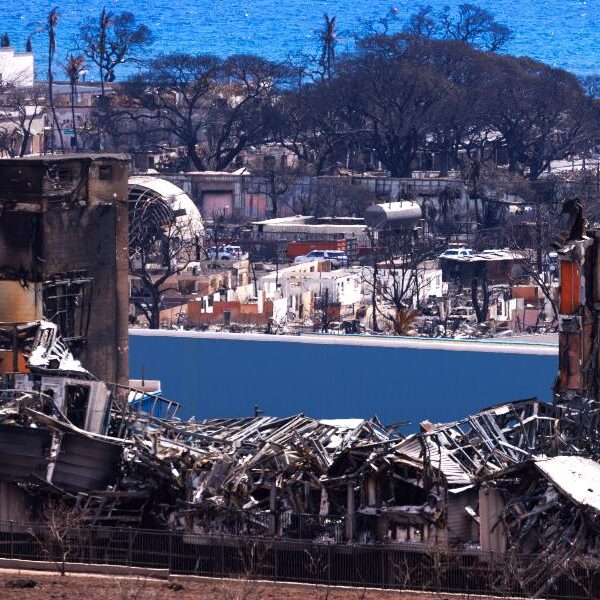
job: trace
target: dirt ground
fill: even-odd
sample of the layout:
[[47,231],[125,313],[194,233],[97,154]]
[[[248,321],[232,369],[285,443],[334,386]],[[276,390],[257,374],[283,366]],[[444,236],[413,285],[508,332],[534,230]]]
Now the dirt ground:
[[[167,581],[142,578],[76,574],[68,574],[62,578],[59,574],[31,571],[0,570],[0,599],[35,600],[58,600],[74,598],[81,600],[214,600],[433,600],[460,600],[463,596],[448,594],[433,594],[403,593],[344,588],[329,588],[317,586],[210,579],[203,579],[192,581],[175,579]],[[469,596],[469,600],[476,600],[475,596]]]

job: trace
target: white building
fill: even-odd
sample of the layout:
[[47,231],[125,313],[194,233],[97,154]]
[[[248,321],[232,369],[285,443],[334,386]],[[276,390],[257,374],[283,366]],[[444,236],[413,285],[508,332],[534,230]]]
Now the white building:
[[13,85],[17,87],[33,87],[34,83],[34,56],[32,52],[16,52],[14,48],[10,47],[2,47],[0,50],[0,84],[5,85]]
[[[447,284],[444,283],[441,269],[419,266],[415,271],[398,268],[394,270],[380,268],[378,278],[383,289],[384,287],[386,298],[393,294],[394,287],[396,285],[404,300],[414,308],[417,306],[418,301],[426,300],[429,298],[441,298],[447,290]],[[372,275],[369,273],[369,280],[372,280]]]
[[252,223],[256,238],[268,240],[272,239],[292,241],[321,240],[355,240],[359,246],[368,245],[367,227],[363,218],[349,217],[320,217],[296,215],[292,216],[269,219]]
[[281,298],[288,298],[288,308],[295,313],[299,313],[302,305],[302,312],[306,317],[310,311],[308,307],[316,297],[322,297],[327,293],[329,303],[340,303],[342,311],[348,312],[353,311],[360,305],[363,293],[362,287],[362,273],[360,269],[346,269],[330,270],[330,262],[317,260],[287,267],[276,272],[272,272],[259,279],[258,288],[263,291],[267,299],[274,300]]

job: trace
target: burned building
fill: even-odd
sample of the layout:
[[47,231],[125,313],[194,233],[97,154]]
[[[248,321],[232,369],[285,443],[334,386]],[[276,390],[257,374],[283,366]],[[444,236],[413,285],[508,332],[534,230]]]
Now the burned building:
[[[117,478],[122,450],[122,441],[109,438],[105,434],[108,428],[111,405],[116,397],[106,383],[99,381],[74,358],[64,341],[59,338],[57,324],[41,320],[27,323],[0,324],[0,345],[6,369],[0,376],[0,521],[28,519],[27,506],[41,500],[46,492],[59,490],[62,495],[105,488]],[[28,499],[26,491],[33,492]]]
[[480,253],[465,255],[447,256],[441,255],[440,261],[444,282],[454,282],[464,285],[470,285],[474,279],[479,279],[487,284],[504,283],[521,279],[527,276],[525,265],[527,257],[519,251],[499,250],[487,250]]
[[[128,291],[128,221],[127,202],[129,159],[123,155],[79,155],[70,155],[0,160],[0,322],[21,323],[47,318],[58,326],[58,332],[74,354],[95,375],[105,381],[126,384],[128,379],[127,325]],[[0,371],[13,371],[13,364],[1,361]]]

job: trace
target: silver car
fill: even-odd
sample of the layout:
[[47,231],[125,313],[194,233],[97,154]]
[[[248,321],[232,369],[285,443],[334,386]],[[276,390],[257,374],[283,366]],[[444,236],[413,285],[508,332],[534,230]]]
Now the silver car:
[[294,264],[313,261],[314,260],[329,260],[335,268],[340,268],[347,267],[349,263],[347,254],[345,252],[336,250],[313,250],[306,254],[307,255],[297,256],[294,260]]

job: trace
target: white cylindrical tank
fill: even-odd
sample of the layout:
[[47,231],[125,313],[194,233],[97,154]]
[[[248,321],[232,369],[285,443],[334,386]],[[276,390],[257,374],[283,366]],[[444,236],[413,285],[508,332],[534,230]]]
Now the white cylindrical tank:
[[422,213],[421,208],[416,202],[410,201],[399,201],[372,205],[367,208],[365,214],[365,221],[367,226],[374,229],[401,229],[413,226],[422,218]]

